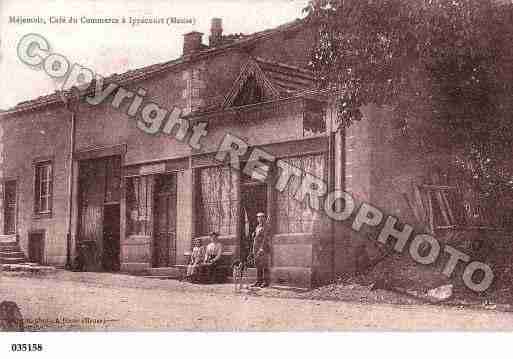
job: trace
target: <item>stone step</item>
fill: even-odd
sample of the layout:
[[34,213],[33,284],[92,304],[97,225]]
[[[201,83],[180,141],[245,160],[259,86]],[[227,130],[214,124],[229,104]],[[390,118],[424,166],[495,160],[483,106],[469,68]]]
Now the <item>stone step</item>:
[[[158,279],[181,279],[185,276],[187,265],[177,265],[173,267],[154,268],[148,269],[148,275],[143,276],[147,278]],[[257,273],[255,268],[248,268],[244,274],[243,282],[252,283],[256,281]],[[230,283],[234,281],[231,275],[229,275],[226,282]]]
[[23,254],[23,251],[20,250],[20,248],[1,248],[0,246],[0,258],[4,256],[8,256],[13,254],[11,253],[19,253]]
[[168,280],[172,279],[176,279],[178,278],[168,276],[152,275],[146,275],[148,276],[143,276],[144,278],[153,279]]
[[0,258],[0,264],[20,264],[25,262],[25,258],[23,257],[14,257],[12,258]]
[[152,277],[169,277],[166,279],[178,279],[182,277],[185,270],[180,267],[163,267],[161,268],[153,268],[149,269],[149,276]]
[[19,245],[16,243],[0,243],[0,250],[2,250],[19,249]]
[[0,258],[7,258],[20,257],[24,257],[24,253],[18,250],[6,251],[2,251],[4,250],[0,249]]
[[36,263],[27,263],[23,263],[15,264],[1,264],[3,272],[15,272],[38,273],[51,273],[56,271],[56,268],[51,266],[46,266],[40,265]]
[[0,236],[0,264],[17,264],[25,262],[25,254],[21,250],[16,240],[16,235],[9,236],[5,236]]
[[3,244],[17,244],[17,236],[15,235],[0,235],[0,246]]

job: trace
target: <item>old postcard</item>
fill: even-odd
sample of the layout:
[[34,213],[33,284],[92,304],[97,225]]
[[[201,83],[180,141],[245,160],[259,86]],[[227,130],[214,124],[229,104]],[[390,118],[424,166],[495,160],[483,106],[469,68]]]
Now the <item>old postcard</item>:
[[[169,0],[0,1],[0,330],[17,332],[200,331],[513,330],[513,235],[513,126],[513,5],[510,1],[440,0],[241,0]],[[43,351],[42,344],[14,341],[9,353]]]

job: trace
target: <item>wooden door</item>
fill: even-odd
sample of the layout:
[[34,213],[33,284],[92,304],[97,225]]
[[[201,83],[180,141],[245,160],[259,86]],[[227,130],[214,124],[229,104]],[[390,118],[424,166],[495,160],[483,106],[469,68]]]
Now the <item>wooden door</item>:
[[29,261],[33,263],[43,264],[44,260],[44,232],[33,232],[29,234],[28,253]]
[[[117,241],[117,235],[119,223],[119,216],[115,216],[117,210],[113,210],[108,228],[104,228],[105,214],[105,207],[114,208],[119,208],[120,192],[121,164],[120,157],[114,156],[81,161],[79,169],[79,212],[78,235],[79,241],[87,247],[87,268],[94,270],[116,270],[117,265],[115,261]],[[114,243],[110,243],[105,247],[104,238],[105,232],[114,238]]]
[[4,185],[4,234],[15,234],[16,232],[16,181],[7,181]]
[[154,214],[155,218],[154,239],[154,254],[153,263],[154,267],[168,267],[176,264],[176,175],[161,175],[156,178],[155,197],[155,207]]
[[89,270],[100,271],[102,266],[101,257],[103,250],[103,209],[105,186],[105,172],[101,160],[89,160],[80,163],[79,176],[79,241],[88,247],[88,264],[87,266]]

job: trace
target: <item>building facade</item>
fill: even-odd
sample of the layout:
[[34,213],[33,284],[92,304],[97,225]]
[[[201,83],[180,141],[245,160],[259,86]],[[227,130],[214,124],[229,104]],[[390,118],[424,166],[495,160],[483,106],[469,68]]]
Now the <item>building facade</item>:
[[[119,100],[121,90],[115,91],[101,104],[91,105],[85,99],[93,88],[81,93],[73,106],[65,105],[62,94],[54,94],[23,103],[1,114],[2,184],[0,227],[3,234],[17,236],[20,246],[29,260],[54,265],[72,264],[80,247],[93,256],[91,270],[137,272],[183,265],[193,240],[206,240],[209,231],[219,231],[226,250],[236,256],[248,250],[248,234],[254,228],[257,211],[270,214],[273,229],[272,268],[273,281],[308,287],[315,281],[319,241],[316,237],[317,215],[305,204],[293,200],[295,184],[284,193],[274,190],[271,183],[261,183],[215,160],[215,153],[227,133],[243,140],[252,148],[260,148],[320,178],[327,179],[334,162],[328,159],[329,122],[325,100],[312,95],[313,75],[307,69],[310,45],[314,41],[315,29],[301,21],[252,35],[223,35],[221,19],[213,19],[209,46],[201,43],[202,34],[194,32],[184,35],[184,53],[179,59],[110,77],[105,82],[118,84],[125,90],[144,95],[144,101],[172,111],[177,108],[190,124],[205,123],[207,134],[201,140],[201,147],[191,147],[187,140],[192,134],[179,123],[161,124],[159,133],[150,133],[141,121],[141,114],[129,115],[130,102]],[[275,177],[278,168],[270,163]]]
[[[364,108],[364,119],[348,129],[335,129],[335,110],[329,99],[314,91],[314,78],[308,67],[311,45],[315,42],[316,29],[306,22],[298,21],[252,35],[222,35],[222,20],[214,18],[208,46],[202,43],[202,34],[195,32],[184,35],[183,55],[176,60],[108,77],[103,85],[115,84],[119,86],[98,105],[88,102],[96,83],[73,99],[70,92],[45,96],[22,103],[0,114],[0,234],[16,237],[28,260],[57,266],[72,265],[80,248],[89,254],[90,270],[145,273],[153,268],[169,268],[185,264],[193,242],[206,241],[209,232],[218,231],[227,251],[236,257],[247,254],[249,243],[248,237],[255,225],[256,213],[264,212],[271,217],[272,245],[272,282],[304,287],[320,286],[341,274],[358,270],[362,250],[370,257],[378,253],[374,244],[328,223],[304,202],[293,198],[302,179],[296,176],[283,193],[274,188],[279,171],[275,163],[268,163],[271,174],[265,184],[216,160],[219,147],[226,135],[241,139],[251,148],[258,148],[326,182],[329,190],[348,190],[359,200],[369,202],[409,222],[425,225],[430,213],[416,211],[411,204],[431,203],[429,191],[415,196],[420,185],[438,185],[429,176],[432,163],[451,165],[446,154],[427,160],[391,143],[395,130],[391,125],[391,112],[371,106]],[[154,104],[151,123],[141,120],[141,111],[134,110],[135,94]],[[199,146],[191,146],[192,126],[205,125]],[[168,111],[167,122],[156,121],[162,108]],[[437,191],[431,191],[434,201],[438,199]],[[250,158],[242,156],[242,163],[247,164]],[[187,119],[188,127],[179,119]]]

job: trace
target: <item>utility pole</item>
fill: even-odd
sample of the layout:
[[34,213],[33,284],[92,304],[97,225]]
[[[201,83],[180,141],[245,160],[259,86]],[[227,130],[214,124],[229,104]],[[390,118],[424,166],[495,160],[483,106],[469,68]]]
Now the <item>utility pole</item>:
[[62,102],[71,115],[71,121],[70,140],[68,166],[68,217],[66,241],[66,261],[65,270],[72,270],[71,250],[72,242],[72,236],[71,232],[72,228],[73,202],[73,184],[74,174],[73,167],[74,165],[73,160],[75,149],[76,125],[80,96],[80,92],[77,87],[73,87],[67,91],[59,91],[58,93]]

